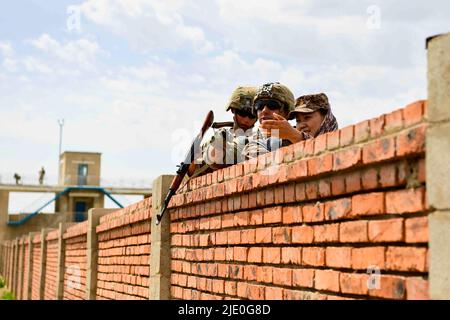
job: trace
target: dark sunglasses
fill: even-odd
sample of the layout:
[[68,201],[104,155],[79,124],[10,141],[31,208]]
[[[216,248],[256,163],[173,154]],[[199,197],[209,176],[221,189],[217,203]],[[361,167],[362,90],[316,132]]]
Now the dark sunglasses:
[[252,119],[256,119],[256,115],[253,114],[247,111],[237,109],[236,111],[235,109],[235,113],[241,117],[246,117]]
[[257,100],[259,101],[255,102],[254,107],[256,111],[262,111],[266,105],[268,109],[273,111],[281,109],[283,106],[283,104],[276,100]]

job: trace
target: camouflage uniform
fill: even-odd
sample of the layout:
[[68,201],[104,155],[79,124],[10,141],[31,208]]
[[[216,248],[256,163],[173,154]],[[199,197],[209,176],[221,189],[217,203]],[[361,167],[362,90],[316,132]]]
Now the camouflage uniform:
[[[197,176],[203,174],[214,171],[214,170],[238,163],[244,160],[242,153],[244,147],[248,142],[253,133],[252,127],[246,131],[238,127],[237,121],[234,121],[234,128],[221,128],[215,132],[209,141],[202,145],[202,158],[198,160],[203,164],[200,164],[192,176]],[[257,87],[241,86],[234,90],[227,105],[226,112],[232,109],[245,111],[254,115],[253,102],[256,92]],[[215,156],[211,156],[214,149]]]
[[[257,157],[259,155],[274,151],[284,146],[291,144],[290,141],[281,139],[277,137],[267,137],[259,128],[252,137],[251,141],[245,146],[242,155],[244,159],[249,159]],[[265,84],[259,88],[254,99],[254,104],[260,99],[269,99],[276,100],[282,103],[289,113],[294,109],[295,99],[291,91],[285,86],[277,82]]]

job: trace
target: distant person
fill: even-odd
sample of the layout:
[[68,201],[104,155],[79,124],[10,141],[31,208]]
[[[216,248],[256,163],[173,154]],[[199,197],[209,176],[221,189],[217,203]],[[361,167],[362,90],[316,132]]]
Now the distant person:
[[44,181],[45,173],[46,173],[44,168],[43,166],[39,172],[39,184],[42,185]]
[[21,176],[19,174],[15,173],[14,176],[15,181],[16,179],[16,185],[21,184]]

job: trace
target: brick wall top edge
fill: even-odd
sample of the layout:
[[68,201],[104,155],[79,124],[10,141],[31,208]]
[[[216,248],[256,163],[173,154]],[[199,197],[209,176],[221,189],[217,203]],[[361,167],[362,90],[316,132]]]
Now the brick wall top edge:
[[64,239],[77,237],[78,236],[82,235],[87,234],[87,231],[88,221],[84,221],[84,222],[79,223],[68,228],[67,229],[63,236]]
[[59,230],[57,229],[55,230],[53,230],[48,233],[46,237],[46,240],[49,241],[53,240],[58,239],[59,235]]
[[101,224],[107,221],[110,221],[116,219],[125,215],[131,214],[135,211],[139,210],[143,210],[150,209],[152,204],[152,197],[148,197],[138,202],[126,207],[122,209],[118,209],[118,210],[106,215],[102,216],[100,219],[99,223]]
[[151,218],[151,206],[146,208],[142,208],[117,217],[116,218],[104,221],[96,227],[96,232],[99,233],[107,231],[112,229],[121,227],[126,225],[130,225],[144,221],[148,221],[150,224]]
[[40,243],[41,239],[41,235],[42,234],[39,233],[35,234],[32,238],[32,242],[35,243]]
[[[361,153],[358,164],[363,162],[362,146],[367,144],[396,138],[402,133],[426,122],[426,100],[419,100],[402,108],[375,118],[342,128],[335,132],[323,135],[315,139],[300,142],[280,149],[274,160],[274,152],[237,164],[191,180],[181,189],[177,193],[169,204],[169,208],[178,207],[186,203],[191,203],[206,200],[197,198],[205,196],[198,193],[208,186],[222,183],[228,180],[234,180],[248,176],[266,169],[275,162],[281,164],[318,159],[327,160],[326,157],[337,152],[359,147],[353,151]],[[333,172],[339,171],[348,167],[339,168],[333,161]],[[298,158],[294,155],[299,150],[303,151],[304,158]],[[389,160],[387,153],[381,161]],[[206,199],[210,198],[207,194]]]

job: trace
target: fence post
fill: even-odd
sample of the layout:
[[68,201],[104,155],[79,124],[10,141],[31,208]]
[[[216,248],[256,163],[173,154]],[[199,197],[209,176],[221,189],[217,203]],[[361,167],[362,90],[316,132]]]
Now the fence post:
[[98,237],[96,232],[96,228],[98,225],[101,217],[104,215],[117,210],[118,209],[113,209],[93,208],[88,211],[88,217],[87,240],[87,263],[86,286],[86,300],[96,300],[97,283],[98,261]]
[[170,237],[170,217],[167,211],[160,224],[156,225],[157,220],[156,216],[160,211],[166,195],[174,176],[172,175],[162,175],[154,180],[152,190],[152,207],[151,230],[151,243],[150,266],[150,277],[149,300],[166,300],[170,299],[171,258]]
[[426,180],[428,204],[432,212],[429,216],[429,233],[430,267],[429,271],[430,299],[450,299],[450,196],[450,161],[450,112],[450,32],[427,39],[428,61],[428,96],[427,107],[428,125],[426,139]]
[[35,232],[31,232],[28,236],[29,253],[28,258],[28,269],[26,270],[27,274],[27,283],[25,287],[27,292],[27,296],[26,294],[28,300],[32,300],[32,279],[33,271],[32,273],[33,267],[33,247],[34,247],[33,243],[33,239],[36,233]]

